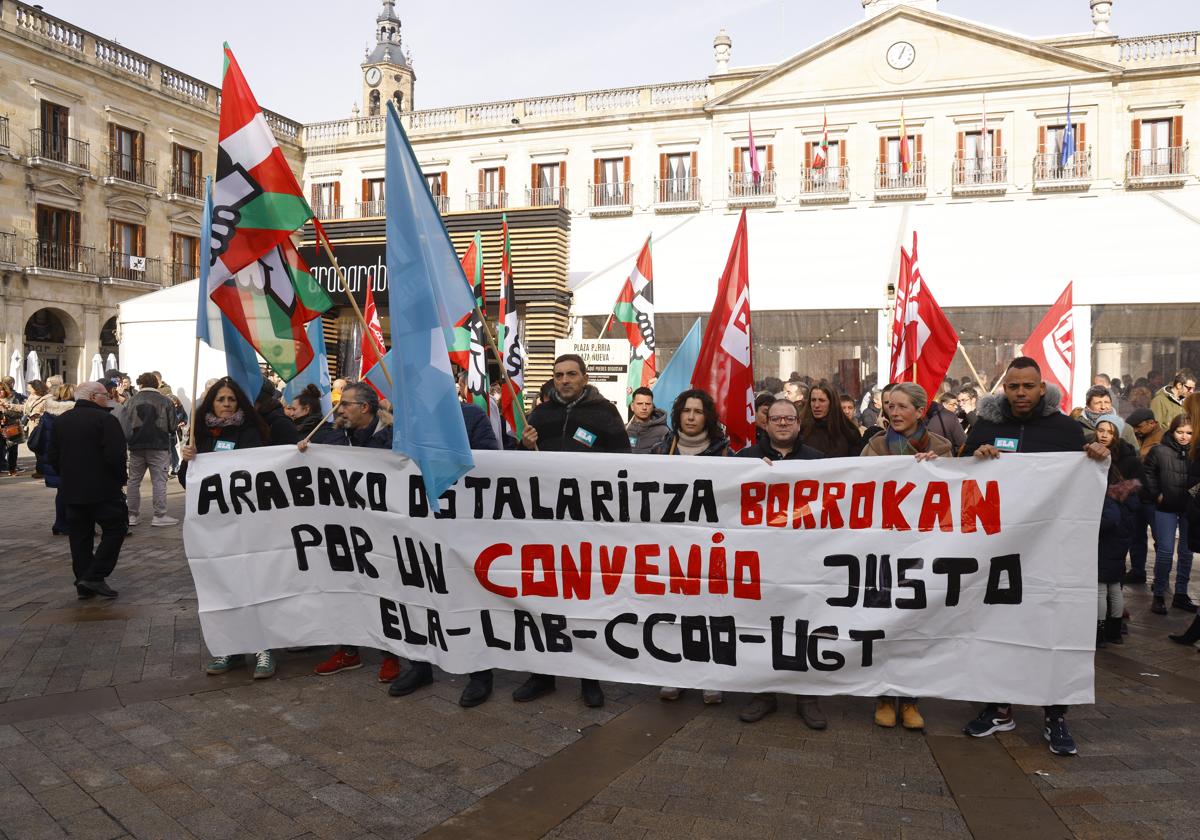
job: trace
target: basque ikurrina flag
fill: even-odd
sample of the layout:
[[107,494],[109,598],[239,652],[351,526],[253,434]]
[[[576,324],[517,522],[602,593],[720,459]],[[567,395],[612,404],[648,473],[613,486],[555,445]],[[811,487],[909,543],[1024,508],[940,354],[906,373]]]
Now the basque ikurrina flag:
[[504,373],[506,381],[501,391],[501,411],[506,425],[513,436],[519,440],[524,432],[525,418],[522,408],[526,352],[521,339],[512,272],[511,247],[506,216],[502,217],[503,248],[497,331],[497,342],[503,358]]
[[478,314],[483,311],[486,299],[481,234],[477,231],[461,260],[463,271],[471,288],[475,303],[478,308],[463,314],[454,325],[454,344],[449,347],[449,360],[467,373],[467,388],[473,404],[490,414],[489,383],[485,352],[486,343],[484,333],[485,327]]
[[211,228],[211,252],[207,292],[224,315],[282,379],[291,380],[312,361],[314,354],[305,332],[305,324],[331,307],[331,300],[301,260],[290,238],[313,214],[229,48],[226,43],[219,131],[218,157]]
[[632,273],[625,281],[613,310],[612,324],[623,324],[629,341],[631,354],[626,391],[627,404],[631,403],[633,391],[640,387],[649,387],[657,375],[655,351],[655,343],[652,250],[651,237],[648,237],[638,258]]

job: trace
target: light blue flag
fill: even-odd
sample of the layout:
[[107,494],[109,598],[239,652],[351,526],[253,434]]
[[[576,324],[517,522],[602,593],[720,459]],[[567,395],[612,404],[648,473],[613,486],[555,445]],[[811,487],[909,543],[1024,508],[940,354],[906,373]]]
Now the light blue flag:
[[655,405],[666,412],[668,425],[670,425],[671,411],[672,405],[679,394],[692,387],[691,382],[695,366],[699,357],[702,341],[701,318],[697,319],[663,370],[659,375],[653,388]]
[[[242,336],[211,299],[209,292],[209,275],[212,262],[211,249],[211,221],[213,213],[212,192],[212,180],[210,175],[205,181],[205,200],[201,234],[197,314],[197,337],[214,349],[225,353],[227,373],[246,393],[251,401],[256,400],[262,385],[262,376],[255,350]],[[201,395],[197,394],[193,396],[199,403]]]
[[1071,110],[1071,92],[1069,87],[1068,94],[1067,112],[1065,126],[1061,138],[1060,166],[1065,168],[1071,164],[1076,153],[1075,129],[1072,123]]
[[385,366],[392,377],[394,383],[397,375],[394,368],[393,353],[389,350],[380,360],[363,374],[362,379],[370,384],[380,393],[387,394],[391,392],[391,388],[384,373]]
[[397,358],[388,368],[393,384],[383,392],[391,393],[394,413],[393,450],[414,459],[421,472],[431,508],[438,510],[438,497],[474,466],[448,354],[454,323],[475,306],[471,290],[393,104],[389,100],[386,134],[386,253],[391,345]]
[[283,394],[287,403],[291,402],[310,384],[315,385],[321,393],[320,403],[323,416],[327,416],[332,410],[332,385],[328,367],[327,351],[321,318],[313,318],[305,327],[308,340],[314,351],[314,357],[311,363],[284,386]]

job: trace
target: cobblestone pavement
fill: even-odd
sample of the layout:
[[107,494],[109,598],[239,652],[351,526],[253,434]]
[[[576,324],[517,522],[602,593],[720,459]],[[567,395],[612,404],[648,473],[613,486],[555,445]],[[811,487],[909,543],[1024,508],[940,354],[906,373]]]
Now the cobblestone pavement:
[[[1019,709],[1017,731],[976,742],[958,734],[975,709],[958,701],[923,702],[929,729],[923,734],[873,727],[869,698],[825,700],[830,730],[810,733],[784,701],[777,714],[751,727],[736,720],[744,695],[727,696],[724,705],[703,707],[693,691],[677,704],[661,704],[652,687],[605,684],[609,702],[601,711],[583,708],[573,679],[541,703],[513,704],[507,696],[524,675],[499,673],[492,701],[469,711],[456,705],[465,678],[438,672],[435,685],[406,698],[390,699],[372,667],[323,679],[310,674],[322,651],[282,654],[276,679],[252,682],[245,668],[217,678],[203,675],[204,648],[179,528],[136,527],[111,581],[121,594],[115,602],[77,602],[71,585],[67,540],[51,536],[52,492],[30,478],[0,478],[4,533],[0,548],[0,838],[353,838],[466,837],[652,840],[656,838],[1102,838],[1200,838],[1199,656],[1165,639],[1190,618],[1177,611],[1164,618],[1150,614],[1145,589],[1127,590],[1134,617],[1128,642],[1098,655],[1097,705],[1072,709],[1069,719],[1081,750],[1076,759],[1053,758],[1041,738],[1039,709]],[[170,513],[182,517],[182,492],[174,487]]]

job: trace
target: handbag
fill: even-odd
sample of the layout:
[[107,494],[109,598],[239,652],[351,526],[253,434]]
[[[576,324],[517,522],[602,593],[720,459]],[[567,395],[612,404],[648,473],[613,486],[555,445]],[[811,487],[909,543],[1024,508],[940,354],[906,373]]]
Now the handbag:
[[22,434],[22,426],[18,423],[9,423],[0,427],[0,432],[6,440],[13,440],[20,437]]

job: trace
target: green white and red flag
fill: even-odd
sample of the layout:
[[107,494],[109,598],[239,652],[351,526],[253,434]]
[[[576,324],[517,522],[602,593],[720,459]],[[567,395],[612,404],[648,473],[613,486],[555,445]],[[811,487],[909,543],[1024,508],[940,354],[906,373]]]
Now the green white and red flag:
[[523,400],[524,372],[526,353],[520,334],[519,322],[511,266],[511,245],[506,216],[502,217],[503,250],[502,254],[497,343],[503,358],[504,373],[508,381],[501,390],[501,412],[507,427],[515,438],[520,439],[524,431],[525,417],[520,407]]
[[311,362],[314,356],[304,326],[333,305],[327,293],[313,278],[292,244],[291,235],[313,215],[229,47],[225,44],[218,154],[211,224],[211,251],[207,292],[220,311],[284,381],[292,379]]
[[640,387],[649,387],[657,375],[655,349],[656,344],[654,321],[652,247],[651,238],[648,237],[631,274],[625,281],[613,310],[609,328],[616,324],[624,325],[631,352],[627,383],[627,404],[631,402],[633,391]]
[[824,117],[822,138],[813,155],[811,166],[812,169],[824,169],[828,164],[829,144],[828,140],[827,113]]
[[484,331],[485,327],[477,314],[483,311],[486,299],[481,234],[477,231],[473,240],[461,258],[461,263],[478,308],[462,314],[455,323],[453,344],[448,348],[450,361],[467,372],[467,388],[472,402],[490,415],[489,382],[485,352],[486,343]]

